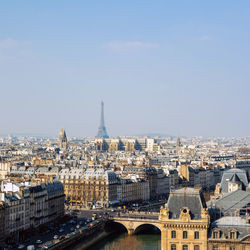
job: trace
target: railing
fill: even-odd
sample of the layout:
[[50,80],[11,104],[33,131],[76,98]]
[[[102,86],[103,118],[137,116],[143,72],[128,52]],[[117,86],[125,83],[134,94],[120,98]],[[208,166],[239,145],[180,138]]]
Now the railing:
[[154,216],[150,217],[140,216],[125,216],[121,217],[114,217],[109,219],[120,220],[124,219],[129,220],[144,220],[142,221],[149,220],[154,220],[152,221],[158,220],[158,217]]
[[119,219],[132,219],[151,220],[158,220],[159,214],[160,213],[154,212],[137,212],[129,211],[125,213],[118,213],[113,215],[109,215],[109,218],[116,219],[116,218]]
[[146,215],[150,215],[159,216],[159,213],[157,212],[143,211],[129,211],[125,213],[127,214],[131,214]]

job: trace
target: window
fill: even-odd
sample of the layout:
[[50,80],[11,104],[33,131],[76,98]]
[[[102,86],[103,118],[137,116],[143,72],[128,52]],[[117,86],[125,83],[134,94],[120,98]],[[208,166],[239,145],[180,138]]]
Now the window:
[[216,238],[214,239],[219,238],[218,235],[219,237],[219,235],[217,231],[216,231],[214,232],[213,233],[213,238]]
[[182,250],[188,250],[188,245],[183,245]]
[[171,250],[176,250],[176,244],[171,244]]
[[183,231],[183,239],[187,239],[188,238],[188,234],[187,231]]
[[194,234],[194,238],[197,239],[199,239],[199,232],[196,231]]
[[235,250],[236,249],[235,246],[230,246],[230,250]]
[[235,232],[230,232],[230,239],[235,239]]
[[176,238],[176,231],[171,231],[171,238]]
[[194,250],[200,250],[200,249],[199,245],[195,245],[194,248]]
[[214,247],[213,245],[213,250],[218,250],[218,246],[216,244]]

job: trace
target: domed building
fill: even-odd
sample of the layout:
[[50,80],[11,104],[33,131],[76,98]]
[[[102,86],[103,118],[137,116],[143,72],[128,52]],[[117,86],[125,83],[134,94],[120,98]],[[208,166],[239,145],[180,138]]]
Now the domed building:
[[59,147],[62,149],[67,149],[67,138],[66,133],[63,128],[62,128],[59,133]]

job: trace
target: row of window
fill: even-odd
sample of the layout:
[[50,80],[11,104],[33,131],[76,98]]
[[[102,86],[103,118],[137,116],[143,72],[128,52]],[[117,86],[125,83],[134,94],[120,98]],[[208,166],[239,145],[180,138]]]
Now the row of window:
[[[171,244],[171,250],[177,250],[177,248],[176,244]],[[195,245],[193,249],[196,250],[200,250],[200,246],[199,245]],[[188,245],[183,245],[182,248],[182,250],[188,250]]]
[[[177,250],[176,244],[171,244],[171,250]],[[183,245],[182,248],[182,250],[188,250],[188,245]],[[199,245],[195,245],[194,248],[194,250],[200,250],[200,246]],[[214,247],[213,245],[213,250],[219,250],[219,248],[216,244]],[[236,250],[235,246],[230,246],[229,250]]]
[[[183,239],[187,239],[188,237],[188,232],[187,231],[183,231]],[[200,232],[196,231],[194,233],[194,239],[199,239],[199,233]],[[171,238],[174,238],[172,239],[176,238],[176,231],[172,230],[174,231],[171,231]]]
[[[236,247],[235,246],[231,246],[230,245],[229,250],[236,250]],[[213,250],[219,250],[219,246],[215,245],[214,247],[213,245]]]
[[[237,239],[237,232],[235,231],[230,231],[228,236],[229,236],[230,239]],[[214,231],[213,234],[213,238],[216,239],[220,238],[221,236],[221,232],[219,231]]]

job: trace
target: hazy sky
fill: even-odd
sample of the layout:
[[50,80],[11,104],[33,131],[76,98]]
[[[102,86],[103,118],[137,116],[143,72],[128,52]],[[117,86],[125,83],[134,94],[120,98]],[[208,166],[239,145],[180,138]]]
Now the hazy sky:
[[47,0],[39,1],[0,1],[0,82],[1,88],[0,103],[1,109],[0,134],[11,133],[38,133],[56,135],[63,126],[69,136],[96,136],[100,118],[100,104],[102,99],[105,104],[105,121],[108,133],[112,136],[148,133],[164,133],[172,135],[235,136],[250,136],[250,0],[219,0],[202,1],[198,0],[162,1],[131,0],[123,1],[94,0],[78,1]]

